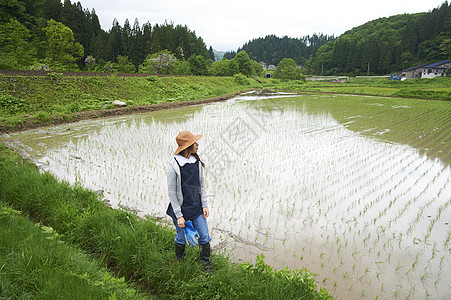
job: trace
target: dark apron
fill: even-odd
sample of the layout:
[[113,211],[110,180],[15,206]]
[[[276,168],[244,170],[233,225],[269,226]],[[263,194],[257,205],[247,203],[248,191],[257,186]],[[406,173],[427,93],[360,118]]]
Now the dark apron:
[[[199,173],[199,162],[197,159],[195,163],[186,163],[183,167],[178,163],[177,159],[174,158],[179,166],[181,174],[181,184],[183,199],[183,203],[181,209],[183,216],[185,220],[192,220],[202,215],[201,193]],[[175,220],[177,219],[173,211],[171,203],[169,204],[166,214],[170,216]]]

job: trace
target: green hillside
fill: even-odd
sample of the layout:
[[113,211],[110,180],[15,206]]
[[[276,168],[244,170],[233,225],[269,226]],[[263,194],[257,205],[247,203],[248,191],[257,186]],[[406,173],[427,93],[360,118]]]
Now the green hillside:
[[430,63],[451,58],[451,7],[446,0],[441,6],[426,13],[396,15],[371,21],[350,30],[338,37],[336,41],[329,42],[321,47],[311,59],[311,67],[318,73],[323,71],[325,75],[341,74],[366,75],[369,69],[370,75],[383,75],[423,63]]

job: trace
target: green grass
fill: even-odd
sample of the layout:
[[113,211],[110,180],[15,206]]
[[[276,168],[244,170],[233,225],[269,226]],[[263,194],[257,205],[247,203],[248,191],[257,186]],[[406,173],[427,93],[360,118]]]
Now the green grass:
[[[212,263],[215,276],[210,276],[202,270],[202,266],[198,258],[198,249],[188,248],[186,263],[176,263],[174,251],[174,226],[166,226],[151,218],[142,219],[130,212],[112,209],[104,205],[94,193],[78,186],[71,186],[64,182],[59,182],[49,173],[41,174],[35,166],[23,161],[14,153],[0,146],[0,189],[1,201],[29,215],[31,219],[49,227],[67,244],[74,245],[100,260],[113,272],[133,284],[139,285],[139,289],[159,298],[184,299],[194,298],[203,299],[330,299],[328,292],[316,286],[314,277],[307,270],[293,271],[288,269],[277,271],[265,264],[262,256],[258,257],[256,265],[247,264],[235,265],[230,263],[227,257],[219,253],[212,254]],[[33,265],[29,265],[29,273],[36,274],[36,280],[45,280],[47,273],[39,273]],[[53,289],[49,292],[52,297],[59,297],[58,291]],[[14,244],[12,236],[5,237],[5,243]],[[27,280],[19,272],[15,281]],[[3,268],[13,268],[10,261],[4,263]],[[35,250],[30,249],[31,257]],[[72,272],[74,267],[69,265]]]
[[144,296],[140,296],[135,289],[128,287],[123,278],[116,278],[96,261],[91,258],[75,247],[67,244],[59,238],[52,228],[35,224],[25,217],[20,216],[20,212],[0,202],[0,280],[1,284],[0,299],[50,299],[54,298],[65,299],[144,299]]
[[306,92],[343,93],[341,94],[360,94],[380,96],[394,96],[406,98],[432,99],[443,100],[451,100],[451,78],[447,77],[440,77],[431,79],[411,79],[403,81],[392,81],[387,78],[378,78],[374,79],[360,78],[356,78],[349,81],[338,83],[322,81],[309,81],[302,87],[297,88],[290,86],[290,83],[279,82],[275,88],[296,90]]

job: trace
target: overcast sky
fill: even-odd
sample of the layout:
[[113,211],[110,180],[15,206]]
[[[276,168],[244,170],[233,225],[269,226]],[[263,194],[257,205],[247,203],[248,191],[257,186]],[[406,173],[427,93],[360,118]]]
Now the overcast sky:
[[258,0],[223,0],[219,1],[205,0],[79,0],[84,9],[95,9],[103,29],[108,31],[112,26],[113,19],[116,18],[122,27],[127,17],[132,27],[136,17],[141,26],[146,22],[162,24],[166,20],[175,24],[185,25],[203,39],[207,46],[212,46],[215,50],[234,51],[250,40],[272,34],[297,38],[315,33],[321,33],[338,36],[346,31],[375,19],[405,13],[427,12],[441,5],[446,0],[406,0],[402,1],[390,0],[311,0],[307,1],[299,0]]

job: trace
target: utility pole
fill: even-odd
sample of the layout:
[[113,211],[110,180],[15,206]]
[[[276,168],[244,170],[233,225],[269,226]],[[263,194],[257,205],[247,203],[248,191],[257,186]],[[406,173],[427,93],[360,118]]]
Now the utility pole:
[[323,70],[324,72],[323,63],[322,66],[321,76],[323,76]]
[[368,62],[367,76],[369,76],[370,70],[370,62]]

